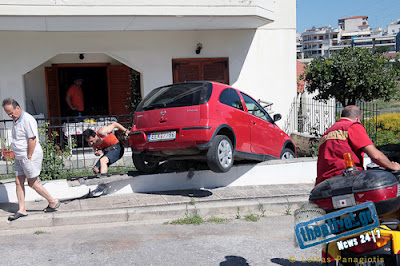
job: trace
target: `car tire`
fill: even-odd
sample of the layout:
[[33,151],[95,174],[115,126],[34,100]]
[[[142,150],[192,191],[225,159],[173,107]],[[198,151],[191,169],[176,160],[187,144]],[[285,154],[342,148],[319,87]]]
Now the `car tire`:
[[133,163],[136,168],[139,172],[150,174],[155,172],[159,165],[159,162],[150,162],[146,161],[145,156],[143,153],[138,153],[140,154],[132,154]]
[[281,154],[280,159],[290,159],[295,158],[295,154],[294,151],[288,148],[287,148],[283,149],[283,150]]
[[231,168],[233,164],[234,159],[233,154],[233,146],[230,139],[226,136],[222,135],[218,135],[213,139],[213,144],[207,152],[206,156],[208,165],[210,169],[214,172],[221,173],[228,172]]

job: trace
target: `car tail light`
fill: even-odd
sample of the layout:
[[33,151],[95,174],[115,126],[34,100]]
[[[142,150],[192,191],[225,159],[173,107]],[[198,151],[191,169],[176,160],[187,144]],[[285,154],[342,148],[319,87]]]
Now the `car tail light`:
[[376,238],[376,242],[374,243],[373,241],[362,244],[359,243],[359,245],[352,247],[349,248],[349,250],[354,252],[357,253],[364,253],[376,250],[382,247],[388,243],[391,239],[391,237],[389,236],[381,236],[380,238]]

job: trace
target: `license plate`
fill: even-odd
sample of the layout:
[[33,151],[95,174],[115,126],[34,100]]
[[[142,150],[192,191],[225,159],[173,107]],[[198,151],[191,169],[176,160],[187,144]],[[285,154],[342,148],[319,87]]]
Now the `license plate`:
[[148,135],[148,142],[163,141],[174,140],[176,137],[176,131],[169,131],[167,132],[162,132],[152,133]]

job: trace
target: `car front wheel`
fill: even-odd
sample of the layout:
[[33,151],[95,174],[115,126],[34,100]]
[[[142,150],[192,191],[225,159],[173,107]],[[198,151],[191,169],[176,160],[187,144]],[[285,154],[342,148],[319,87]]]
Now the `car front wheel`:
[[141,154],[132,154],[133,163],[138,171],[144,173],[151,173],[155,172],[159,165],[159,162],[155,162],[147,161],[144,153],[139,153]]
[[288,148],[284,148],[286,149],[283,149],[280,159],[290,159],[295,158],[295,154],[294,151]]
[[231,142],[229,138],[223,135],[218,135],[214,138],[213,144],[207,153],[207,162],[210,169],[215,172],[220,173],[227,172],[231,169],[234,160],[233,155],[233,147]]

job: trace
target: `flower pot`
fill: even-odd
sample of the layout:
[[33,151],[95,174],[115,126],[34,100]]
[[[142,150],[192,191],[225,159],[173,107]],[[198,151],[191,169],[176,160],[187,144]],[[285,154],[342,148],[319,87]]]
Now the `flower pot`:
[[14,158],[14,154],[12,150],[3,150],[2,153],[3,157],[5,161],[12,161]]

